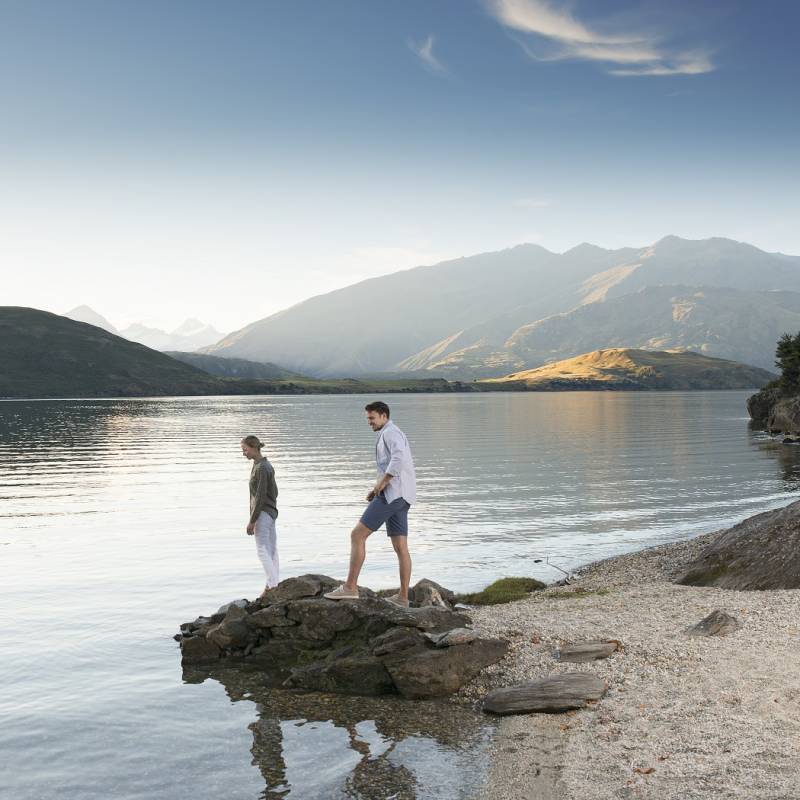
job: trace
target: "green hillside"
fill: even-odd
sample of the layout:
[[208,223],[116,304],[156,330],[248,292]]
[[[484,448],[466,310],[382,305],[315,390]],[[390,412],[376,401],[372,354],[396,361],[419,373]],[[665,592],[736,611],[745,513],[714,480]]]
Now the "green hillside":
[[237,358],[225,358],[197,352],[163,351],[170,357],[201,370],[213,376],[220,377],[265,380],[281,380],[304,379],[307,377],[268,362],[258,362]]
[[613,348],[594,351],[532,369],[513,373],[501,378],[487,379],[479,382],[482,386],[498,388],[502,387],[546,391],[577,389],[587,390],[606,389],[712,390],[721,389],[743,389],[763,386],[775,376],[768,371],[724,359],[712,358],[692,352],[652,351],[628,348]]
[[0,308],[0,397],[129,396],[200,394],[219,393],[222,382],[195,368],[179,362],[166,355],[120,337],[95,326],[32,308],[5,306]]

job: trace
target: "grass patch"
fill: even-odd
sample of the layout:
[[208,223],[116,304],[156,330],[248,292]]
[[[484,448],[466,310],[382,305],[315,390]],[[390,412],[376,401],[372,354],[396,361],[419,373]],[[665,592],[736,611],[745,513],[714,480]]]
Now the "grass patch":
[[508,577],[497,580],[479,592],[459,595],[456,601],[470,605],[490,605],[506,603],[526,598],[530,593],[544,588],[545,584],[533,578],[517,577]]
[[594,596],[602,596],[610,594],[611,590],[607,588],[602,588],[595,590],[590,590],[579,588],[561,592],[553,591],[546,592],[543,596],[552,599],[579,599]]

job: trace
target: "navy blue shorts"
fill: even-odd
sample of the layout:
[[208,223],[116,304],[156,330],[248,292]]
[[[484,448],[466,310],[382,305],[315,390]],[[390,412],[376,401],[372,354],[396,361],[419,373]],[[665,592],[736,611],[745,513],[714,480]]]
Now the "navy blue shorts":
[[382,495],[378,495],[370,501],[359,521],[372,531],[377,530],[386,522],[387,536],[408,535],[408,511],[411,505],[402,498],[397,498],[389,504]]

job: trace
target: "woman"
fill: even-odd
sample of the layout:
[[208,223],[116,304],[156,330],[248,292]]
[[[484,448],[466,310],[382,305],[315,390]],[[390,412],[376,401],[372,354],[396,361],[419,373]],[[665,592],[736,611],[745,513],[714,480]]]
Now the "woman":
[[273,466],[261,452],[263,444],[258,437],[251,435],[241,439],[242,454],[248,459],[253,461],[249,483],[250,501],[250,518],[246,528],[247,535],[255,535],[257,553],[266,574],[266,586],[265,592],[279,583],[279,562],[277,550],[275,521],[278,515],[277,502],[278,490]]

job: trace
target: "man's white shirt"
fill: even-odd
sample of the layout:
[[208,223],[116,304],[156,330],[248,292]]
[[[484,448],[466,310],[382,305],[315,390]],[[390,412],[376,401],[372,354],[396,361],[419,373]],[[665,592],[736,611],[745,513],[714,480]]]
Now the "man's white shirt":
[[383,493],[386,501],[390,503],[401,497],[412,505],[416,500],[416,482],[415,471],[408,440],[400,428],[393,421],[389,421],[377,432],[376,453],[376,460],[379,479],[388,473],[393,476]]

